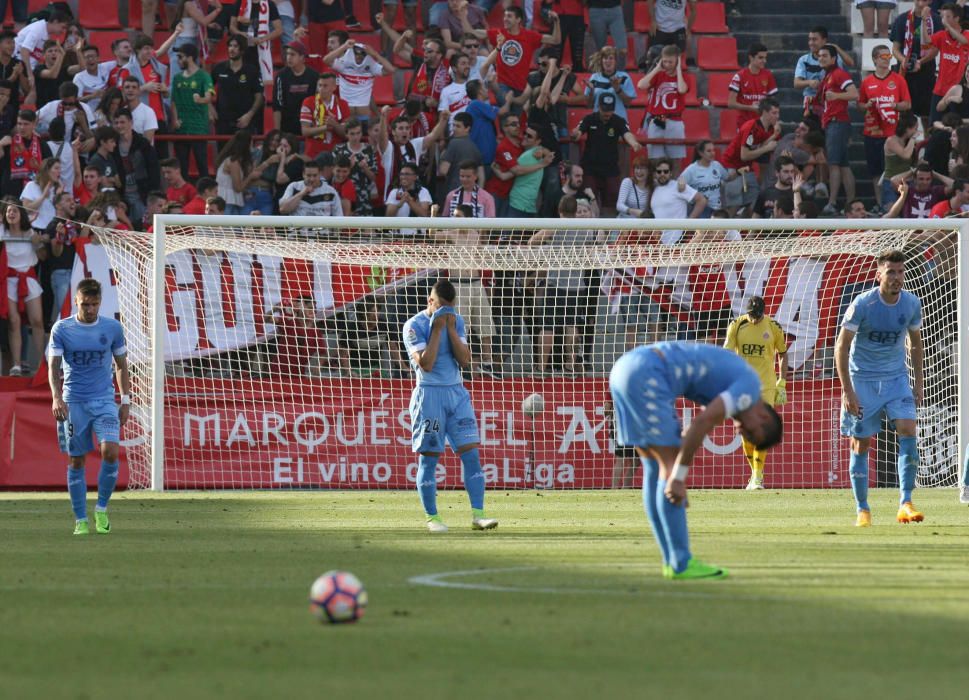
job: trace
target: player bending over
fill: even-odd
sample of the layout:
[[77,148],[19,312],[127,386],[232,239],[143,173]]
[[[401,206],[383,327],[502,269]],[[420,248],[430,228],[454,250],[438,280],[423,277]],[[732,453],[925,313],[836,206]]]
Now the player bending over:
[[417,379],[410,403],[412,426],[412,450],[419,453],[417,484],[429,531],[433,533],[443,533],[448,531],[436,509],[436,466],[444,450],[446,438],[462,461],[464,482],[472,508],[472,529],[483,530],[497,528],[498,520],[484,516],[485,477],[480,464],[478,427],[468,391],[463,384],[461,369],[470,365],[471,353],[466,340],[464,319],[453,310],[456,294],[454,285],[443,279],[435,284],[429,297],[427,309],[408,320],[403,327],[404,343]]
[[[785,375],[787,371],[787,347],[784,333],[776,321],[764,314],[765,302],[761,296],[751,296],[746,304],[747,313],[732,321],[727,331],[727,337],[724,347],[735,352],[746,360],[757,373],[761,381],[761,396],[764,402],[774,407],[784,405],[787,400]],[[742,438],[744,453],[750,465],[752,474],[746,490],[763,490],[766,450],[759,450],[745,438]],[[779,374],[774,374],[778,359],[780,363]]]
[[[902,523],[920,522],[925,518],[911,503],[919,460],[916,442],[916,409],[923,399],[923,345],[920,332],[922,317],[920,299],[904,289],[905,257],[901,251],[893,250],[881,254],[877,260],[878,287],[863,293],[854,299],[846,312],[836,344],[836,366],[842,388],[841,433],[851,437],[850,476],[857,507],[857,527],[871,527],[871,515],[868,500],[868,451],[872,436],[878,432],[883,413],[892,421],[898,437],[898,471],[901,494],[897,520]],[[915,387],[910,384],[906,358],[907,337]]]
[[[98,496],[95,510],[96,532],[105,535],[111,531],[107,507],[118,478],[120,429],[128,419],[130,408],[130,382],[126,356],[126,346],[123,328],[117,320],[98,316],[101,300],[101,284],[95,279],[84,279],[78,285],[76,296],[77,314],[57,321],[51,332],[49,347],[49,382],[53,395],[52,412],[58,423],[58,435],[61,449],[69,455],[67,478],[68,489],[75,518],[74,535],[89,535],[86,505],[85,456],[94,448],[92,429],[100,441],[101,465],[98,477]],[[117,378],[121,393],[121,406],[115,405],[115,392],[112,374],[112,361],[117,367]]]
[[[690,465],[705,436],[728,417],[732,417],[742,436],[758,449],[765,450],[781,441],[783,433],[782,420],[771,406],[762,400],[760,381],[753,369],[735,353],[716,346],[683,342],[662,342],[630,350],[617,360],[610,374],[610,386],[616,415],[618,443],[635,446],[643,466],[643,505],[663,557],[663,576],[674,579],[721,578],[727,576],[726,570],[694,560],[690,551],[686,515],[687,495],[685,483]],[[706,407],[692,420],[686,432],[682,432],[675,404],[680,396]]]

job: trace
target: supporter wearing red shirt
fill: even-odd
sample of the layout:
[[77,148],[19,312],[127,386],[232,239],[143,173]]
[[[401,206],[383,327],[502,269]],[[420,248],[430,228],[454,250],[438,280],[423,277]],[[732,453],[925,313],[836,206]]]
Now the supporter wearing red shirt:
[[497,48],[498,56],[496,67],[499,86],[498,103],[504,104],[504,93],[511,90],[520,96],[527,85],[527,76],[531,69],[535,53],[542,44],[556,46],[561,43],[561,33],[558,16],[555,12],[550,12],[548,16],[553,28],[552,35],[542,35],[537,32],[523,28],[524,20],[524,11],[515,5],[505,9],[503,17],[504,29],[488,29],[488,42]]
[[496,217],[503,218],[507,215],[508,199],[514,180],[513,169],[517,166],[519,157],[523,151],[520,138],[521,130],[521,120],[518,115],[504,114],[502,120],[501,125],[504,137],[497,147],[494,161],[492,165],[492,173],[485,185],[485,190],[489,192],[495,200]]
[[846,201],[855,199],[855,180],[849,165],[848,155],[851,130],[851,124],[848,112],[848,102],[858,100],[858,90],[849,74],[838,65],[838,52],[836,47],[827,43],[818,51],[819,62],[825,74],[818,88],[818,98],[822,107],[821,121],[825,132],[826,157],[830,168],[829,201],[822,211],[822,215],[831,216],[837,213],[835,205],[843,181]]
[[727,107],[740,112],[739,125],[744,124],[757,118],[758,114],[757,106],[762,99],[776,95],[778,90],[775,78],[772,72],[766,68],[768,53],[767,47],[760,43],[754,43],[748,51],[748,66],[734,75],[730,82]]
[[218,186],[214,179],[207,177],[202,177],[196,182],[197,190],[197,194],[187,203],[183,206],[183,213],[187,215],[202,215],[206,214],[206,203],[209,198],[217,196],[218,192]]
[[180,162],[174,158],[169,158],[161,161],[160,166],[162,177],[166,185],[166,200],[170,202],[176,202],[184,207],[189,202],[197,195],[197,189],[183,179]]
[[98,194],[101,175],[100,169],[96,166],[86,166],[83,171],[81,180],[76,180],[73,190],[75,200],[78,205],[85,206]]
[[335,73],[323,73],[317,83],[318,93],[305,99],[301,107],[300,118],[302,133],[306,141],[305,155],[312,159],[321,152],[332,151],[337,144],[345,141],[344,123],[351,117],[349,105],[335,94],[337,83]]
[[953,188],[953,193],[951,197],[938,203],[932,207],[929,218],[946,218],[952,216],[958,216],[964,211],[963,207],[969,206],[969,181],[961,179],[957,179],[954,183]]
[[[660,61],[638,84],[639,90],[647,89],[647,111],[650,118],[646,128],[646,136],[650,139],[685,139],[685,130],[682,115],[685,104],[685,95],[689,89],[682,67],[679,48],[674,45],[667,45],[662,49]],[[686,149],[683,144],[650,144],[650,158],[655,160],[664,157],[680,160],[686,156]]]
[[931,35],[931,45],[922,60],[923,64],[934,60],[939,55],[939,72],[933,90],[933,95],[931,99],[930,122],[938,121],[939,115],[937,107],[939,101],[949,89],[960,82],[964,75],[969,54],[969,31],[962,31],[960,23],[962,17],[961,8],[955,6],[956,12],[947,3],[940,12],[943,29]]
[[759,191],[757,179],[751,170],[751,163],[762,156],[775,150],[781,135],[780,124],[780,105],[772,98],[766,98],[758,104],[759,118],[742,125],[724,152],[721,162],[726,168],[738,171],[745,169],[741,176],[728,180],[724,184],[723,205],[732,216],[738,207],[752,205],[757,199]]

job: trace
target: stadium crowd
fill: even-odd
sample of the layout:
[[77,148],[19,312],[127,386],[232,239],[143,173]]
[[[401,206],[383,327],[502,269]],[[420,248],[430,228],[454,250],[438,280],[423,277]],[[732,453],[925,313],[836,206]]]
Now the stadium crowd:
[[[802,119],[784,128],[766,45],[746,45],[747,63],[730,81],[727,107],[739,113],[737,129],[725,143],[686,140],[683,111],[697,80],[689,69],[695,0],[646,0],[650,22],[644,55],[630,55],[624,0],[562,0],[534,2],[448,0],[430,3],[428,27],[417,33],[417,1],[370,3],[373,17],[354,17],[354,0],[319,0],[221,3],[217,0],[183,0],[166,6],[144,0],[143,32],[132,32],[111,42],[109,55],[92,42],[67,3],[54,3],[28,19],[21,3],[13,2],[15,28],[0,32],[0,193],[6,202],[0,231],[8,273],[8,313],[9,374],[21,375],[24,327],[38,351],[69,290],[76,249],[92,236],[89,226],[149,231],[155,213],[374,216],[701,218],[923,217],[956,215],[969,210],[969,103],[966,96],[969,44],[962,4],[920,0],[894,20],[888,37],[871,51],[876,70],[860,81],[851,48],[830,44],[825,27],[811,28],[791,86],[804,92]],[[848,146],[862,140],[875,201],[858,200]],[[541,233],[488,242],[540,245],[561,242]],[[539,282],[568,295],[585,282],[566,276]],[[552,338],[542,331],[537,369],[549,369]],[[572,372],[583,356],[575,340],[560,366]],[[500,310],[503,292],[495,280],[483,294]],[[380,93],[396,73],[399,100]],[[686,236],[668,231],[661,242],[677,245]],[[851,112],[864,116],[861,134],[852,125]],[[401,4],[407,30],[393,28]],[[629,106],[644,99],[645,120]],[[376,28],[374,35],[356,33],[363,22]],[[423,235],[414,229],[399,229],[395,237]],[[164,8],[165,26],[154,20]]]

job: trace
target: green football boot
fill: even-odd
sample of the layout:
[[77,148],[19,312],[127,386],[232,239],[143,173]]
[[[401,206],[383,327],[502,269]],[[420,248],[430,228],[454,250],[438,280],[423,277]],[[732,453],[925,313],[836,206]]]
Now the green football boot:
[[77,520],[75,524],[74,535],[87,535],[90,533],[88,521],[86,520]]
[[691,559],[686,567],[683,571],[678,573],[674,572],[671,577],[674,580],[714,579],[720,579],[728,577],[727,571],[717,566],[705,564],[695,559]]
[[106,534],[110,533],[111,528],[108,515],[106,511],[95,511],[96,530],[97,534]]

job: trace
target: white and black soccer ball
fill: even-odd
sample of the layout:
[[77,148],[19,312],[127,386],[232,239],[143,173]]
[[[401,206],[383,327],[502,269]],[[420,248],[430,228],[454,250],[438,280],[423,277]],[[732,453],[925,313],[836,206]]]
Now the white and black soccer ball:
[[359,579],[351,573],[332,569],[316,579],[310,589],[310,611],[320,621],[334,624],[355,622],[363,616],[368,602],[368,595]]
[[532,393],[523,400],[521,407],[522,412],[526,415],[533,416],[542,413],[545,408],[545,404],[543,396],[537,393]]

